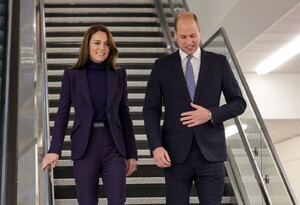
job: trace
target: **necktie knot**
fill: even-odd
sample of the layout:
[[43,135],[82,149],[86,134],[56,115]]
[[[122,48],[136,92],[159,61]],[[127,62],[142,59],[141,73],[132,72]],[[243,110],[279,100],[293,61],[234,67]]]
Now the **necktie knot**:
[[188,62],[189,61],[192,59],[193,55],[187,55]]
[[186,70],[186,78],[187,86],[189,93],[190,96],[192,101],[194,100],[195,88],[195,83],[193,69],[191,62],[191,58],[193,57],[192,55],[188,55],[187,57]]

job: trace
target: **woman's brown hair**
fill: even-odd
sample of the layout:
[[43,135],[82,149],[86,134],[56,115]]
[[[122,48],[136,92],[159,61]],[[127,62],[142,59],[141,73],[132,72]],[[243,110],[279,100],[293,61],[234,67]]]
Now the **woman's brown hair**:
[[107,34],[108,38],[108,42],[110,50],[109,54],[107,58],[107,62],[109,67],[109,69],[116,70],[117,68],[116,64],[117,62],[118,54],[118,50],[116,46],[112,35],[108,28],[104,25],[98,24],[99,25],[94,25],[89,28],[85,33],[81,45],[77,62],[72,68],[75,69],[84,69],[87,63],[89,56],[89,43],[92,36],[94,34],[99,31],[104,32]]

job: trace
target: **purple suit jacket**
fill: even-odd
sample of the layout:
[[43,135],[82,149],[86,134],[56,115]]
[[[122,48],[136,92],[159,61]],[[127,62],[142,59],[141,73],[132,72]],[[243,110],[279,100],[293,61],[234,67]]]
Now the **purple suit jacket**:
[[[224,127],[223,123],[224,121],[237,116],[244,112],[246,104],[239,86],[235,78],[228,62],[225,56],[201,50],[201,63],[199,76],[195,93],[194,103],[210,110],[213,117],[213,123],[209,121],[201,125],[190,128],[180,122],[181,113],[191,110],[191,100],[187,89],[186,82],[181,65],[181,61],[179,51],[159,59],[155,62],[148,82],[143,111],[147,136],[150,148],[152,151],[156,148],[162,146],[167,150],[171,158],[172,163],[179,164],[185,160],[190,152],[193,136],[195,138],[200,149],[207,160],[212,161],[225,161],[227,157]],[[162,114],[161,108],[164,103],[165,108],[164,121],[162,130],[160,126],[160,121]],[[220,97],[223,92],[227,104],[220,106]]]
[[[48,153],[58,153],[60,156],[65,135],[69,120],[70,111],[70,107],[73,106],[75,111],[75,117],[71,135],[71,157],[73,160],[81,158],[85,152],[88,144],[92,126],[93,110],[91,98],[87,78],[86,69],[65,69],[63,76],[57,115],[56,115],[53,133],[50,148]],[[127,86],[126,73],[125,69],[120,69],[115,71],[109,70],[107,72],[107,104],[106,111],[109,127],[114,141],[118,150],[126,159],[133,158],[137,158],[137,151],[132,122],[129,111],[127,93]]]

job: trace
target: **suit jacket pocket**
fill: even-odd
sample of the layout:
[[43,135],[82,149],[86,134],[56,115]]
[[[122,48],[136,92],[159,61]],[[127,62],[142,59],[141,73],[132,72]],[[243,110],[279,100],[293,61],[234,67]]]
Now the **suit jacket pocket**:
[[73,135],[76,131],[77,131],[81,124],[80,123],[79,119],[75,119],[74,122],[71,132],[71,140]]

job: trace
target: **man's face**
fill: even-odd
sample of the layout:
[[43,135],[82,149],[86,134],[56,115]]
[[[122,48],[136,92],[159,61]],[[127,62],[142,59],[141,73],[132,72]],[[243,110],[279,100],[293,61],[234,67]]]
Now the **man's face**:
[[200,43],[200,30],[196,23],[193,19],[182,19],[177,22],[177,31],[174,32],[175,37],[177,41],[179,48],[187,54],[193,54],[197,49]]

